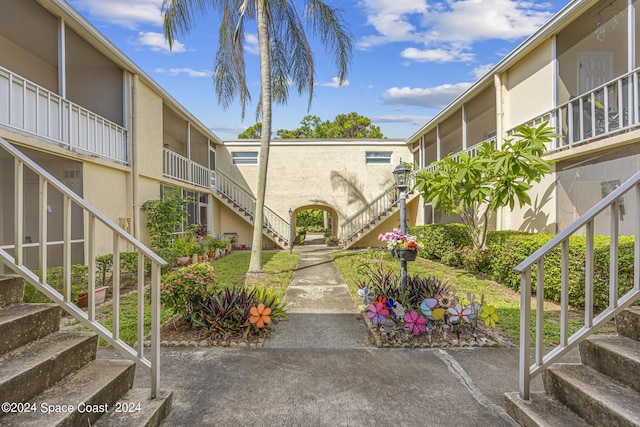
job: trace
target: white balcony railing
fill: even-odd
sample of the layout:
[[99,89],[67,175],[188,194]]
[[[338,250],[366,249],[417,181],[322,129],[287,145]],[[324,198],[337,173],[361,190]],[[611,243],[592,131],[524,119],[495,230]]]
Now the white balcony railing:
[[163,148],[163,175],[167,177],[198,186],[206,188],[210,188],[211,172],[208,168],[193,161],[168,149]]
[[38,136],[68,149],[84,153],[128,165],[129,161],[127,130],[122,127],[40,86],[17,75],[0,66],[0,124],[30,134]]
[[[536,126],[548,121],[562,136],[553,140],[548,147],[547,153],[559,151],[587,143],[638,127],[640,122],[639,93],[638,80],[640,68],[608,82],[528,121],[523,125]],[[515,127],[507,132],[509,136],[514,133]]]

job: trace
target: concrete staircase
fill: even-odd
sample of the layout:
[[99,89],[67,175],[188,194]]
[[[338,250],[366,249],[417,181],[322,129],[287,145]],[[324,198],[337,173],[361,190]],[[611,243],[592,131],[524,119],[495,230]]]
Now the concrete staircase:
[[[360,224],[354,227],[355,230],[351,232],[343,231],[344,236],[349,236],[342,241],[341,245],[343,249],[347,249],[357,247],[358,242],[382,224],[391,218],[395,214],[399,212],[399,205],[395,198],[388,206],[384,206],[380,209],[373,208],[365,209],[359,214],[354,215],[343,223],[343,230],[345,225],[349,221],[360,222]],[[419,195],[416,191],[406,194],[406,200],[407,206],[415,200],[419,200]],[[398,220],[394,224],[389,226],[387,232],[396,227],[398,227]]]
[[529,401],[523,401],[517,392],[506,394],[505,401],[508,413],[522,426],[640,426],[640,307],[632,307],[626,309],[616,320],[618,335],[598,335],[589,337],[578,345],[582,364],[553,364],[543,374],[545,393],[531,393]]
[[16,276],[0,276],[0,405],[0,426],[86,426],[93,425],[116,426],[157,426],[171,409],[172,393],[150,399],[150,389],[132,389],[135,367],[134,361],[96,359],[98,337],[95,333],[74,331],[60,331],[59,326],[63,311],[55,304],[23,304],[24,280]]

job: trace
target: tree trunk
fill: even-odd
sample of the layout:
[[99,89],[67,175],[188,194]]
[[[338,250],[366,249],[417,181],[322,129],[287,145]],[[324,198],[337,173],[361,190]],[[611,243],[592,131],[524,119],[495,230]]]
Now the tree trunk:
[[262,273],[262,235],[264,219],[264,206],[266,189],[268,161],[270,144],[272,115],[271,110],[272,105],[271,98],[270,44],[268,26],[265,15],[263,0],[256,0],[256,15],[259,45],[261,92],[262,123],[258,178],[252,247],[248,273]]

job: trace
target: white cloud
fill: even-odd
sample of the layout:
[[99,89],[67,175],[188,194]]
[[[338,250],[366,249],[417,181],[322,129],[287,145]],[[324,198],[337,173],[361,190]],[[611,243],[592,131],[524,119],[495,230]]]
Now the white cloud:
[[471,83],[464,83],[446,84],[430,88],[392,87],[384,92],[382,96],[385,103],[391,104],[412,105],[439,109],[443,108],[459,95],[471,86]]
[[153,70],[160,74],[166,74],[170,76],[176,76],[181,74],[185,74],[189,77],[196,78],[209,77],[211,76],[211,72],[204,70],[200,70],[200,71],[189,68],[173,68],[167,69],[161,68],[157,68]]
[[336,88],[347,87],[350,83],[349,81],[345,79],[341,84],[338,77],[333,77],[331,81],[332,82],[329,82],[321,83],[320,86]]
[[367,23],[373,27],[374,33],[358,39],[358,47],[364,49],[395,42],[409,42],[421,46],[423,49],[412,47],[403,51],[403,57],[420,62],[435,61],[440,62],[463,61],[473,61],[473,54],[465,53],[475,42],[493,39],[512,40],[532,34],[552,16],[550,3],[516,0],[443,0],[427,4],[426,0],[360,0],[367,19]]
[[421,125],[427,121],[430,117],[426,116],[414,115],[389,114],[387,115],[381,115],[369,117],[373,123],[408,123],[417,126]]
[[86,10],[91,17],[131,29],[135,29],[140,25],[149,24],[157,26],[162,26],[162,19],[161,8],[164,0],[73,0],[69,2],[79,10]]
[[259,54],[259,47],[257,34],[247,33],[245,35],[244,45],[244,49],[249,53],[257,55]]
[[171,50],[164,36],[164,34],[155,32],[138,32],[138,40],[133,43],[144,46],[155,52],[174,53],[179,53],[187,51],[184,45],[176,40],[175,39]]
[[478,80],[486,74],[492,69],[495,64],[486,64],[475,67],[472,72],[472,73],[476,80]]
[[443,48],[431,49],[426,49],[422,50],[411,47],[404,49],[401,53],[401,57],[418,62],[437,62],[441,63],[448,62],[469,62],[473,60],[475,56],[473,53],[466,53],[461,51],[442,49]]

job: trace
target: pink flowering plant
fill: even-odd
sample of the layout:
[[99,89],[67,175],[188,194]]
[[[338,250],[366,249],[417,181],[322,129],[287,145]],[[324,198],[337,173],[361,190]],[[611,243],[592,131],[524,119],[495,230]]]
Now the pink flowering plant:
[[404,249],[409,250],[419,250],[419,244],[416,236],[403,234],[401,230],[395,227],[392,232],[387,232],[378,236],[378,240],[386,244],[386,248],[389,250],[400,250]]
[[172,271],[162,276],[161,281],[161,293],[160,297],[162,306],[171,310],[176,314],[183,316],[184,318],[189,317],[195,312],[194,308],[208,296],[207,290],[214,290],[217,286],[216,276],[213,267],[210,263],[198,263]]
[[369,261],[363,255],[362,264],[358,269],[361,279],[356,283],[358,300],[363,306],[363,312],[383,341],[386,340],[393,345],[411,342],[430,345],[434,342],[446,342],[452,340],[459,342],[474,342],[487,341],[489,337],[496,335],[488,329],[494,329],[499,320],[494,307],[485,303],[482,297],[478,298],[471,293],[461,296],[447,283],[433,277],[423,277],[418,275],[408,276],[406,289],[401,289],[401,279],[398,274],[378,263]]

